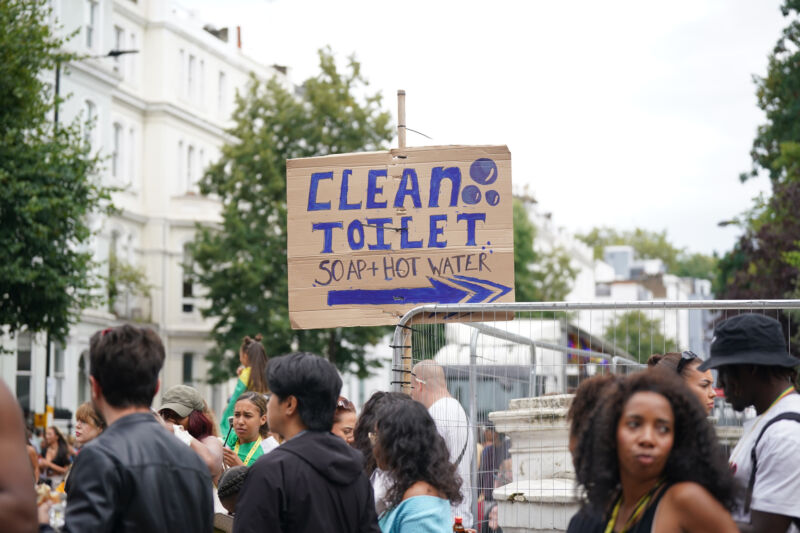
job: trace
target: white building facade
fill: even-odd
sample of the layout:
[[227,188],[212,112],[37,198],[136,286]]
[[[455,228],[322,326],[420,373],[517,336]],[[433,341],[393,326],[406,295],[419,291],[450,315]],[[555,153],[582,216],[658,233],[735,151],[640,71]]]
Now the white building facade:
[[[13,339],[3,337],[3,346],[12,353],[0,359],[0,375],[30,412],[44,413],[46,392],[50,393],[52,405],[74,412],[77,405],[89,399],[88,339],[97,330],[127,322],[151,326],[163,340],[168,355],[161,376],[162,390],[183,382],[197,387],[218,413],[227,394],[227,387],[212,387],[204,382],[207,366],[204,356],[211,346],[208,336],[212,322],[201,317],[198,288],[185,280],[186,246],[193,239],[196,224],[213,225],[220,223],[220,202],[199,194],[198,183],[206,166],[218,158],[222,145],[236,140],[227,134],[236,91],[244,89],[251,73],[262,79],[275,76],[290,86],[284,69],[263,66],[241,53],[241,37],[236,27],[217,30],[202,23],[195,14],[167,0],[53,0],[54,25],[63,36],[79,28],[67,48],[90,57],[61,67],[60,94],[70,98],[59,108],[60,120],[68,123],[78,117],[93,119],[94,128],[87,132],[94,150],[105,158],[99,181],[121,189],[112,196],[119,213],[109,217],[97,217],[89,222],[97,233],[90,243],[103,277],[108,277],[111,257],[117,265],[142,271],[150,294],[119,294],[114,304],[85,311],[63,346],[54,346],[50,355],[50,384],[45,378],[47,358],[44,335],[19,334]],[[110,50],[135,50],[139,52],[108,58]]]

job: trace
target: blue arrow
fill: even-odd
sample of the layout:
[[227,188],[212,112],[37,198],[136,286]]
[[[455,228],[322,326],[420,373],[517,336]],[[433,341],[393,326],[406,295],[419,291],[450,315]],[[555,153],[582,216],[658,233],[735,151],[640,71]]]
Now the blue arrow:
[[[466,288],[474,293],[465,303],[476,303],[484,301],[488,297],[492,295],[493,291],[481,285],[462,280],[451,279],[453,282]],[[470,280],[472,278],[466,278],[466,280]],[[459,276],[460,278],[464,278],[463,276]]]
[[477,283],[482,283],[496,288],[501,291],[488,302],[492,302],[511,291],[511,287],[505,286],[501,284],[486,280],[461,275],[457,275],[454,277],[461,280],[474,282]]
[[423,303],[459,303],[469,292],[428,277],[431,287],[405,288],[374,290],[355,289],[351,290],[332,290],[328,292],[327,302],[329,306],[340,305],[373,305]]

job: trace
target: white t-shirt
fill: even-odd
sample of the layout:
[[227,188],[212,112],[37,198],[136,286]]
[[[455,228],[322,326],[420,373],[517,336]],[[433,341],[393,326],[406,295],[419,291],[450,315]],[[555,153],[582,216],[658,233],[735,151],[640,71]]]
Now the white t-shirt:
[[266,454],[278,447],[279,443],[277,441],[274,437],[270,435],[267,439],[262,440],[261,445],[264,454]]
[[464,528],[472,528],[473,518],[471,510],[472,498],[470,467],[475,453],[476,447],[466,414],[459,401],[451,397],[438,399],[428,410],[436,424],[438,431],[445,441],[449,450],[451,463],[455,463],[461,455],[461,458],[456,468],[462,480],[461,491],[463,499],[461,503],[452,507],[453,515],[462,517]]
[[[782,420],[770,426],[761,438],[756,451],[758,465],[750,508],[763,512],[789,516],[800,517],[800,505],[797,500],[800,495],[800,423],[793,420]],[[735,478],[742,488],[741,500],[732,515],[737,522],[750,523],[750,515],[744,513],[744,490],[747,486],[752,469],[751,451],[758,436],[768,420],[784,412],[800,412],[800,394],[792,393],[782,399],[764,414],[745,423],[743,427],[743,436],[731,453],[730,462]],[[788,530],[789,533],[800,533],[793,524]]]
[[370,478],[370,481],[372,485],[375,504],[378,517],[386,510],[386,506],[383,500],[387,493],[391,485],[391,479],[388,473],[376,467]]

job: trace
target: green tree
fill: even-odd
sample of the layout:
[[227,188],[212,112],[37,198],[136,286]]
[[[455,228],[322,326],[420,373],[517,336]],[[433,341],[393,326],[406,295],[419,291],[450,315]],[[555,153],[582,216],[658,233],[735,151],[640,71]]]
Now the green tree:
[[87,216],[108,207],[109,191],[97,184],[98,159],[92,156],[79,119],[54,129],[50,118],[54,102],[49,80],[57,63],[64,65],[78,57],[62,50],[64,40],[54,36],[47,22],[50,15],[47,0],[7,0],[0,3],[0,113],[0,296],[0,324],[6,325],[12,333],[22,329],[45,332],[62,342],[82,309],[97,302],[99,282],[87,243],[92,233],[87,225]]
[[690,253],[686,249],[676,247],[668,240],[666,230],[659,232],[650,231],[640,228],[622,231],[607,227],[597,227],[584,234],[575,235],[593,249],[595,259],[602,259],[604,247],[614,245],[630,245],[640,259],[660,259],[664,264],[668,272],[683,277],[692,277],[713,280],[716,275],[716,257],[698,253]]
[[604,335],[605,339],[628,352],[641,363],[645,363],[652,353],[663,353],[677,351],[676,342],[663,334],[661,321],[657,318],[650,318],[642,311],[636,310],[623,313],[615,317],[606,329]]
[[[751,153],[752,169],[739,177],[742,181],[759,176],[769,175],[772,187],[771,194],[757,197],[751,209],[738,218],[743,233],[732,249],[720,259],[715,291],[722,298],[745,299],[798,297],[797,288],[800,281],[800,264],[796,261],[797,241],[800,234],[800,219],[797,215],[797,209],[800,204],[800,120],[797,113],[800,108],[800,39],[800,0],[786,0],[780,9],[789,22],[769,56],[766,77],[753,77],[757,87],[757,106],[765,112],[766,122],[758,128]],[[797,321],[787,320],[788,336],[797,336]],[[792,351],[797,352],[796,343],[791,343]]]
[[208,379],[216,383],[232,376],[239,359],[229,355],[236,354],[243,336],[261,333],[269,354],[275,355],[298,349],[322,354],[344,371],[354,367],[357,375],[364,376],[379,363],[364,360],[365,345],[377,342],[389,328],[337,328],[314,330],[292,330],[288,318],[288,288],[286,250],[286,159],[381,149],[393,137],[389,114],[383,109],[380,94],[366,94],[367,82],[361,73],[360,65],[352,56],[343,72],[338,69],[331,50],[319,51],[320,73],[303,84],[298,97],[275,79],[264,82],[252,77],[245,95],[238,95],[233,117],[235,124],[229,132],[238,141],[223,146],[220,160],[208,167],[200,186],[203,194],[216,195],[222,203],[222,228],[198,227],[192,249],[195,278],[205,289],[211,306],[203,310],[204,316],[215,318],[212,334],[216,347],[207,355],[213,366]]
[[558,248],[544,252],[536,250],[534,246],[537,230],[530,218],[522,199],[515,197],[513,205],[514,251],[515,281],[515,300],[521,302],[554,301],[564,300],[569,292],[578,271],[572,266],[570,258],[565,250]]

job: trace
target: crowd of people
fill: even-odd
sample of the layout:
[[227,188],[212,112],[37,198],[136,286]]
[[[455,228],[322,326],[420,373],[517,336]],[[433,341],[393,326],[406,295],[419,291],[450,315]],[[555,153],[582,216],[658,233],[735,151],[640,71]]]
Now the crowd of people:
[[[63,532],[214,531],[215,516],[225,518],[233,532],[361,532],[404,533],[453,531],[455,518],[469,531],[501,532],[493,489],[508,482],[510,441],[490,424],[478,444],[460,402],[449,394],[443,368],[431,360],[413,366],[411,394],[381,391],[373,395],[358,414],[354,404],[340,395],[342,382],[335,367],[323,358],[301,351],[269,359],[258,335],[243,339],[237,387],[219,424],[199,391],[182,384],[164,391],[157,409],[152,408],[165,355],[160,338],[149,329],[125,325],[97,332],[90,341],[90,382],[93,400],[77,409],[74,447],[56,427],[48,427],[37,451],[9,390],[0,382],[0,520],[4,531],[53,531],[52,509],[59,504],[58,492],[66,494],[63,523],[54,524]],[[797,359],[788,354],[779,322],[761,315],[743,314],[718,324],[707,361],[690,352],[652,355],[646,370],[627,376],[604,374],[583,381],[569,410],[569,446],[584,507],[570,521],[569,532],[719,531],[800,532],[800,453],[800,397],[795,390]],[[728,459],[707,416],[715,398],[713,367],[727,399],[737,411],[753,405],[758,416],[745,425],[743,435]],[[470,482],[471,464],[478,464],[475,492]],[[38,481],[40,498],[32,489]]]

